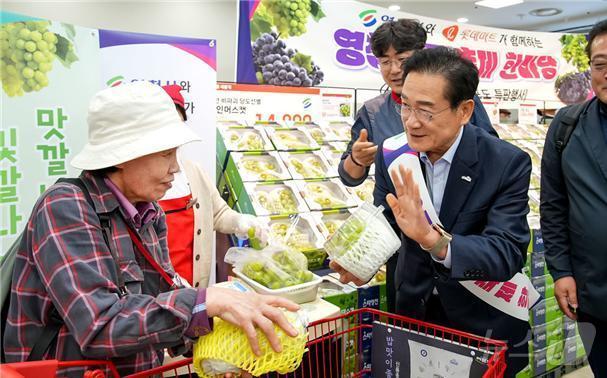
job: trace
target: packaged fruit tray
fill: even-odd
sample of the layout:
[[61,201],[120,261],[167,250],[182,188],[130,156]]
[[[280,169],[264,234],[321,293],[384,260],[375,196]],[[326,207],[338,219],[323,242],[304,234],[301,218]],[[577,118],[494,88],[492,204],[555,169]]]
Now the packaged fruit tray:
[[229,249],[225,256],[224,261],[233,265],[236,274],[257,292],[265,294],[284,296],[300,303],[315,300],[318,286],[322,279],[308,270],[308,263],[304,254],[288,249],[283,246],[268,246],[262,250],[234,247]]
[[283,128],[287,126],[278,122],[274,121],[257,121],[253,124],[256,126],[267,127],[279,128]]
[[532,172],[530,179],[530,189],[540,189],[541,179],[539,172],[538,173],[539,168],[539,166],[537,170],[534,166]]
[[363,183],[355,187],[347,187],[347,189],[352,195],[355,198],[360,202],[358,203],[367,202],[373,203],[373,193],[375,186],[375,180],[373,176],[369,176]]
[[535,189],[536,190],[529,190],[528,194],[529,196],[529,204],[530,210],[529,215],[532,216],[539,216],[540,212],[540,195],[539,190]]
[[354,207],[357,205],[357,201],[351,196],[339,179],[332,179],[303,181],[305,180],[293,180],[305,200],[310,210],[324,210]]
[[279,289],[270,289],[248,277],[238,269],[233,269],[234,273],[242,280],[259,294],[279,296],[283,297],[298,303],[304,303],[316,300],[319,286],[322,281],[321,277],[313,273],[312,273],[312,280],[308,282],[301,284],[286,287]]
[[319,145],[323,144],[328,137],[324,129],[317,124],[313,122],[292,122],[288,125],[291,127],[295,127],[302,128],[308,131],[312,137]]
[[231,155],[235,163],[244,182],[257,181],[269,181],[290,180],[291,176],[287,168],[276,151],[268,152],[233,152]]
[[493,126],[500,138],[506,140],[513,139],[513,137],[511,134],[509,125],[501,124],[493,124]]
[[345,152],[348,148],[348,142],[350,141],[328,141],[330,142],[326,142],[321,146],[328,148],[332,150],[338,151],[341,153]]
[[326,239],[330,238],[345,221],[350,217],[352,213],[352,209],[343,209],[341,210],[317,211],[310,212],[310,214],[316,221],[319,226],[320,231]]
[[225,127],[219,126],[218,129],[223,139],[227,149],[231,151],[268,151],[275,150],[271,142],[262,128],[258,127]]
[[529,154],[531,158],[533,167],[541,167],[541,161],[542,153],[538,147],[538,144],[534,141],[523,140],[519,140],[512,143],[517,146]]
[[319,269],[326,266],[326,254],[323,248],[325,237],[321,230],[322,227],[311,213],[305,213],[286,218],[284,217],[273,217],[268,220],[269,228],[269,241],[270,245],[282,245],[298,251],[304,254],[308,262],[308,269],[312,270]]
[[256,216],[281,215],[287,215],[300,213],[309,211],[306,205],[293,181],[285,181],[287,182],[273,184],[253,183],[244,183],[246,192],[250,197]]
[[331,167],[337,171],[339,164],[340,164],[342,155],[345,150],[338,150],[334,149],[329,146],[325,145],[321,146],[321,151],[329,163]]
[[535,230],[541,229],[540,228],[540,218],[539,214],[535,214],[529,213],[527,216],[527,221],[530,229]]
[[241,121],[237,120],[217,120],[216,123],[217,126],[224,127],[243,127],[247,126],[246,124]]
[[284,151],[303,151],[320,149],[320,147],[316,142],[304,128],[266,128],[269,137],[277,150]]
[[528,139],[532,139],[530,131],[528,130],[526,125],[524,126],[516,124],[512,125],[506,125],[505,127],[508,131],[510,138],[510,139],[514,139],[516,140],[520,139],[523,140]]
[[337,173],[336,169],[332,168],[323,154],[319,151],[311,151],[309,152],[280,152],[280,157],[285,164],[293,179],[317,179],[331,177],[336,177]]
[[513,140],[540,140],[543,142],[545,139],[547,131],[547,125],[533,124],[529,125],[521,124],[499,124],[494,126],[496,130],[502,139]]
[[348,142],[351,138],[351,131],[352,125],[345,121],[329,121],[321,125],[325,131],[327,138],[324,140],[331,141],[343,141]]
[[272,245],[281,244],[302,252],[307,250],[322,249],[325,239],[318,227],[318,223],[310,213],[305,213],[289,217],[277,218],[267,218],[269,226],[269,243]]
[[548,128],[548,125],[538,124],[534,124],[532,125],[527,125],[526,127],[529,133],[530,137],[530,139],[534,139],[541,140],[543,144],[546,137],[547,132]]

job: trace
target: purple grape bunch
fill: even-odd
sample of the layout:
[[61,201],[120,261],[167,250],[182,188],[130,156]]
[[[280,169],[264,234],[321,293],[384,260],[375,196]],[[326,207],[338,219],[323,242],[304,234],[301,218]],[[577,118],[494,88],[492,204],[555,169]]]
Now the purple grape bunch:
[[318,66],[311,61],[308,69],[300,66],[293,60],[306,59],[305,55],[298,53],[297,49],[288,48],[285,42],[279,39],[276,32],[262,34],[252,45],[254,62],[256,67],[258,81],[266,84],[288,86],[301,86],[308,87],[320,84],[324,78],[324,74]]
[[558,98],[565,104],[569,105],[582,102],[586,100],[591,90],[591,79],[589,71],[578,73],[569,73],[558,77],[555,83],[555,87]]

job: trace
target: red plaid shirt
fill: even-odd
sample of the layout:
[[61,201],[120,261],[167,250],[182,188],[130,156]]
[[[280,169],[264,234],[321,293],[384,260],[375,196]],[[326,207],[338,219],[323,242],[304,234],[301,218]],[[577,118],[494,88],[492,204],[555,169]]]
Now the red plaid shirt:
[[[11,300],[4,339],[4,349],[8,362],[25,361],[48,320],[49,313],[53,305],[64,320],[56,345],[51,348],[46,357],[62,360],[111,359],[122,375],[153,368],[162,363],[162,349],[183,345],[198,294],[196,289],[186,287],[168,292],[168,286],[159,274],[135,249],[127,231],[128,217],[102,178],[84,172],[81,177],[90,193],[96,209],[90,206],[80,189],[70,184],[62,183],[50,187],[37,202],[28,223],[16,260],[11,292]],[[158,208],[158,215],[140,227],[139,232],[144,244],[155,259],[171,276],[175,275],[170,261],[166,243],[166,227],[164,213]],[[116,265],[104,240],[97,213],[110,212],[112,224],[112,242],[119,257],[119,266],[129,294],[120,298],[118,294]],[[82,376],[82,368],[62,371],[62,375]]]

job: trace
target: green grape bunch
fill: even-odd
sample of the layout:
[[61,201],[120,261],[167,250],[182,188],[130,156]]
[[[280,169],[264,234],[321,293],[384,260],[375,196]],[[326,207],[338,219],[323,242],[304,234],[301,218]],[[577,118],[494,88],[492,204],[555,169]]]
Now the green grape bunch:
[[[337,246],[339,246],[339,256],[340,256],[351,250],[353,245],[357,243],[358,240],[365,231],[365,224],[360,220],[354,217],[350,217],[341,225],[340,230],[342,231],[333,234],[332,239],[333,243]],[[354,256],[358,259],[360,259],[360,256]]]
[[312,199],[323,208],[332,208],[345,207],[346,203],[332,195],[331,191],[322,185],[310,183],[306,186],[306,190]]
[[237,148],[243,150],[263,150],[263,142],[260,136],[253,132],[245,132],[238,140]]
[[50,23],[46,21],[29,21],[25,22],[17,22],[5,24],[0,27],[0,78],[3,89],[9,97],[21,96],[28,92],[39,91],[50,83],[46,74],[53,68],[53,62],[56,57],[59,38],[55,33],[48,30]]
[[340,111],[340,115],[345,117],[349,117],[351,114],[351,106],[348,104],[340,104],[339,107]]
[[274,163],[266,161],[262,161],[252,158],[247,159],[243,159],[241,163],[242,167],[248,171],[249,171],[258,177],[262,180],[266,181],[279,179],[278,173],[276,170],[277,167]]
[[566,61],[576,67],[579,72],[586,72],[589,68],[589,64],[585,49],[588,43],[585,35],[581,34],[566,34],[561,37],[560,40],[562,47],[561,54]]
[[280,35],[285,37],[290,36],[299,36],[303,34],[307,31],[306,26],[311,9],[311,0],[263,0],[262,4],[263,4],[272,18],[275,25]]
[[270,213],[279,214],[293,214],[298,212],[297,204],[297,200],[290,189],[284,188],[278,188],[269,193],[264,191],[260,191],[255,194],[256,199],[259,204]]

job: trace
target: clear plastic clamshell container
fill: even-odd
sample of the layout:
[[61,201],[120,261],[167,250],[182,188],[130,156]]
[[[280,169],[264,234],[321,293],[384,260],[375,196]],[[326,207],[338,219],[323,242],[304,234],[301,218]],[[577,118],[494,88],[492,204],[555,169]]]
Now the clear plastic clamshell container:
[[339,228],[325,243],[324,247],[330,259],[337,262],[340,266],[363,281],[369,281],[373,276],[400,247],[401,241],[383,215],[383,206],[376,207],[369,203],[363,203]]
[[308,132],[308,131],[302,128],[267,128],[266,131],[276,149],[280,151],[287,151],[300,150],[302,151],[319,149],[320,147]]
[[263,130],[258,127],[243,127],[223,126],[219,125],[218,129],[224,141],[226,148],[230,151],[270,151],[275,149]]
[[319,151],[310,151],[305,153],[297,152],[280,152],[280,156],[286,165],[291,175],[295,179],[317,179],[337,176],[337,171],[331,167],[323,154]]
[[310,181],[298,180],[294,180],[306,202],[311,210],[324,210],[345,208],[357,206],[357,202],[338,179],[327,179],[325,180]]
[[277,153],[274,150],[266,153],[261,152],[247,153],[233,152],[231,155],[238,169],[244,182],[253,181],[269,181],[288,180],[292,178],[289,172]]

